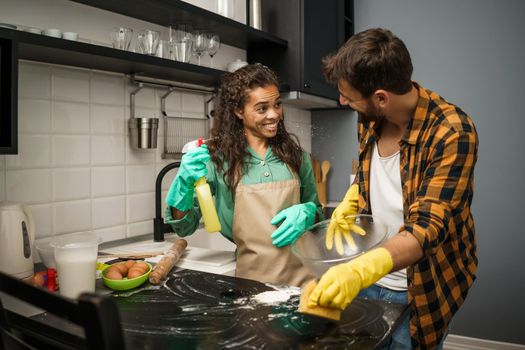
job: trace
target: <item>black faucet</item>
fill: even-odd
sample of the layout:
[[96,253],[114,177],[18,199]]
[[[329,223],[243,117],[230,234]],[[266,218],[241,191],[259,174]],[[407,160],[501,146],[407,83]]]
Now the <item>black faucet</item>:
[[162,217],[162,204],[161,200],[162,194],[162,181],[167,172],[173,169],[180,167],[180,161],[176,161],[169,164],[162,168],[157,176],[155,187],[155,217],[153,220],[153,237],[154,241],[159,242],[164,241],[164,233],[173,232],[171,226],[165,223]]

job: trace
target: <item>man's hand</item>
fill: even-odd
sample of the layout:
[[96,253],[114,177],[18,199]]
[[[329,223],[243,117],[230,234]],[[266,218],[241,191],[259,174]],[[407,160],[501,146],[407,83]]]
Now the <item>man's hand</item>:
[[308,202],[306,203],[294,205],[281,211],[271,219],[271,225],[276,225],[281,222],[283,223],[273,232],[271,236],[273,244],[278,247],[282,247],[294,243],[306,229],[314,223],[317,210],[317,206],[312,202]]
[[362,228],[355,224],[355,216],[358,211],[358,203],[359,189],[358,184],[353,184],[349,189],[341,203],[337,206],[332,215],[332,220],[328,227],[325,242],[326,248],[330,250],[333,249],[334,243],[337,251],[341,256],[344,252],[343,245],[343,237],[350,247],[355,247],[355,244],[351,236],[350,231],[363,235],[366,233]]
[[344,310],[358,294],[361,289],[368,287],[390,272],[393,267],[393,262],[392,257],[388,250],[384,248],[377,248],[349,262],[331,267],[321,278],[315,289],[311,292],[308,302],[308,306],[313,307],[317,305]]

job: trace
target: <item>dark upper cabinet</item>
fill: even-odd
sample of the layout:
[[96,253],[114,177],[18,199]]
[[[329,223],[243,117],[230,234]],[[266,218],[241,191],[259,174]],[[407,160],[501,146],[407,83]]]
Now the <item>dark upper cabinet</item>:
[[323,57],[337,50],[353,33],[353,1],[341,0],[320,1],[316,0],[263,0],[262,5],[262,30],[287,40],[288,48],[276,48],[269,50],[264,47],[253,49],[248,52],[248,58],[250,62],[261,62],[273,68],[278,72],[280,79],[283,84],[282,90],[299,91],[309,94],[337,100],[338,96],[337,89],[326,82],[323,76],[321,62]]
[[0,154],[17,154],[17,102],[18,62],[16,58],[16,46],[11,38],[0,36]]

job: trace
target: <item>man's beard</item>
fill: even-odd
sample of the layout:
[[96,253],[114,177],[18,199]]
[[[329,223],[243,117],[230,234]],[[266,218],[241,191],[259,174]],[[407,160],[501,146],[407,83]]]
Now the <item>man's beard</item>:
[[365,123],[373,122],[377,122],[381,120],[382,118],[380,115],[364,113],[358,113],[359,120],[362,122],[367,122]]

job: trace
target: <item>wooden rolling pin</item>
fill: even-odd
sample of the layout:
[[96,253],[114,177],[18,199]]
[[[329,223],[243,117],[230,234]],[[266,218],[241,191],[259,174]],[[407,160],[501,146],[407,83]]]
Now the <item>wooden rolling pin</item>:
[[153,270],[149,276],[149,282],[152,284],[157,285],[161,283],[166,278],[168,274],[182,256],[187,245],[187,241],[184,239],[178,239],[154,267]]

